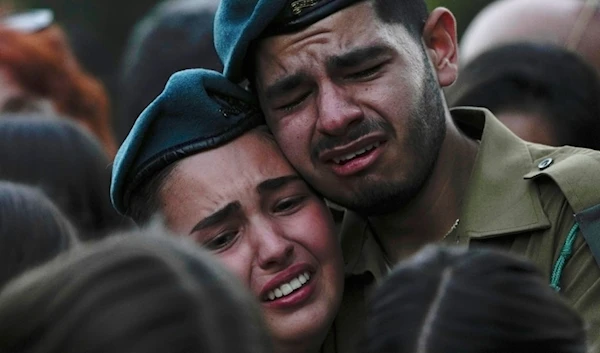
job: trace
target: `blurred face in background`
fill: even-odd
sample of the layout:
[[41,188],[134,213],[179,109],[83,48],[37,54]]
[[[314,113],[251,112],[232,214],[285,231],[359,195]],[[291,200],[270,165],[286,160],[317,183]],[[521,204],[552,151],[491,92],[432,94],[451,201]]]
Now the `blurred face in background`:
[[514,112],[501,112],[495,114],[498,119],[514,133],[521,138],[526,141],[553,146],[561,146],[561,140],[555,130],[550,121],[537,114]]
[[52,104],[49,100],[32,96],[23,89],[15,79],[15,78],[7,68],[0,65],[0,112],[53,112],[54,110]]
[[165,182],[159,196],[168,226],[177,232],[192,237],[197,243],[210,250],[249,287],[259,301],[276,346],[282,351],[293,351],[301,347],[316,349],[320,346],[338,310],[343,290],[343,263],[340,249],[334,230],[333,220],[323,201],[298,175],[283,156],[273,140],[266,133],[255,130],[223,146],[182,159]]

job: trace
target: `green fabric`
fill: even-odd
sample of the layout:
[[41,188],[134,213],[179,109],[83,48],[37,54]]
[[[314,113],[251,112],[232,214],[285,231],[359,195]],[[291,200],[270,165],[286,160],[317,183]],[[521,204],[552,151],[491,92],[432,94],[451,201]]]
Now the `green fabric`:
[[[558,148],[528,143],[518,138],[504,126],[487,110],[474,108],[451,109],[452,115],[459,129],[480,141],[480,147],[465,197],[456,234],[459,240],[459,246],[500,248],[529,259],[543,272],[549,283],[556,264],[572,230],[575,212],[570,200],[579,206],[593,202],[590,206],[600,204],[600,152],[567,146]],[[586,230],[590,223],[578,219],[583,236],[573,236],[568,243],[572,248],[571,255],[562,268],[560,279],[561,294],[578,311],[589,326],[590,346],[600,347],[600,267],[596,262],[590,248],[595,246],[585,240],[598,233]],[[385,274],[383,252],[366,226],[366,222],[357,214],[347,211],[341,226],[341,240],[348,277],[370,274],[378,281]],[[342,337],[354,337],[360,335],[363,318],[356,317],[354,323],[338,334]],[[542,171],[538,166],[541,160],[552,157],[554,162]],[[388,237],[397,236],[384,229],[377,229],[379,235]],[[375,282],[365,284],[362,289],[366,294],[375,287]],[[456,237],[443,241],[448,245],[455,245]],[[600,226],[594,221],[594,227]]]
[[560,286],[560,282],[565,265],[568,260],[571,256],[573,252],[573,245],[576,237],[579,230],[579,224],[575,223],[569,233],[561,251],[561,253],[554,267],[551,278],[550,285],[554,290],[558,292],[561,290]]
[[600,265],[600,203],[576,214],[576,218],[580,225],[582,233],[599,267]]
[[169,79],[163,92],[144,110],[136,121],[131,131],[117,153],[114,162],[111,187],[111,200],[115,208],[122,214],[127,213],[129,196],[134,189],[170,164],[186,157],[228,142],[262,123],[263,118],[252,96],[246,91],[229,81],[220,73],[202,69],[191,69],[175,73]]

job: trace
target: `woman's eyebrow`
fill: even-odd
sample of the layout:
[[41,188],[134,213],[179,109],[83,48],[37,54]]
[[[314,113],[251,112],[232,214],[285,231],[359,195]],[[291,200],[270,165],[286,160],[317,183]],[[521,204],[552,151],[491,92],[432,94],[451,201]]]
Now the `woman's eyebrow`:
[[235,201],[228,204],[224,207],[208,216],[203,219],[196,224],[190,232],[190,234],[196,231],[210,227],[220,223],[237,213],[241,210],[241,205],[239,201]]
[[275,191],[288,184],[293,182],[302,181],[302,180],[298,175],[292,174],[293,175],[288,175],[270,179],[265,180],[258,185],[257,188],[258,193],[262,195],[262,194]]

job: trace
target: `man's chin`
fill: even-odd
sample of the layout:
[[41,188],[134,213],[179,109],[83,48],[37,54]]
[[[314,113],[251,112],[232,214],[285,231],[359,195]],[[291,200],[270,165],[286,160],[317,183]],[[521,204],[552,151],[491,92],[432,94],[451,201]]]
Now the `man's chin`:
[[[330,193],[323,193],[326,198],[335,204],[365,216],[370,217],[380,216],[399,211],[406,207],[416,196],[419,192],[421,183],[415,183],[411,186],[399,185],[386,185],[381,182],[370,185],[361,185],[351,192],[344,194],[338,193],[334,194]],[[329,191],[333,190],[335,188],[330,188]]]

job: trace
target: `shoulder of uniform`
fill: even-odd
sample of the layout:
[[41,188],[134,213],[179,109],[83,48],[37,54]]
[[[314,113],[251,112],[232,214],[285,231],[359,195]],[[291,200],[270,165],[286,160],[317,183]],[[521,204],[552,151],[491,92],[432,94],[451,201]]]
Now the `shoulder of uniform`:
[[533,162],[530,171],[523,177],[534,180],[544,176],[550,177],[557,184],[575,212],[578,212],[600,203],[600,152],[593,150],[568,146],[561,147],[557,148],[532,144],[529,147]]

